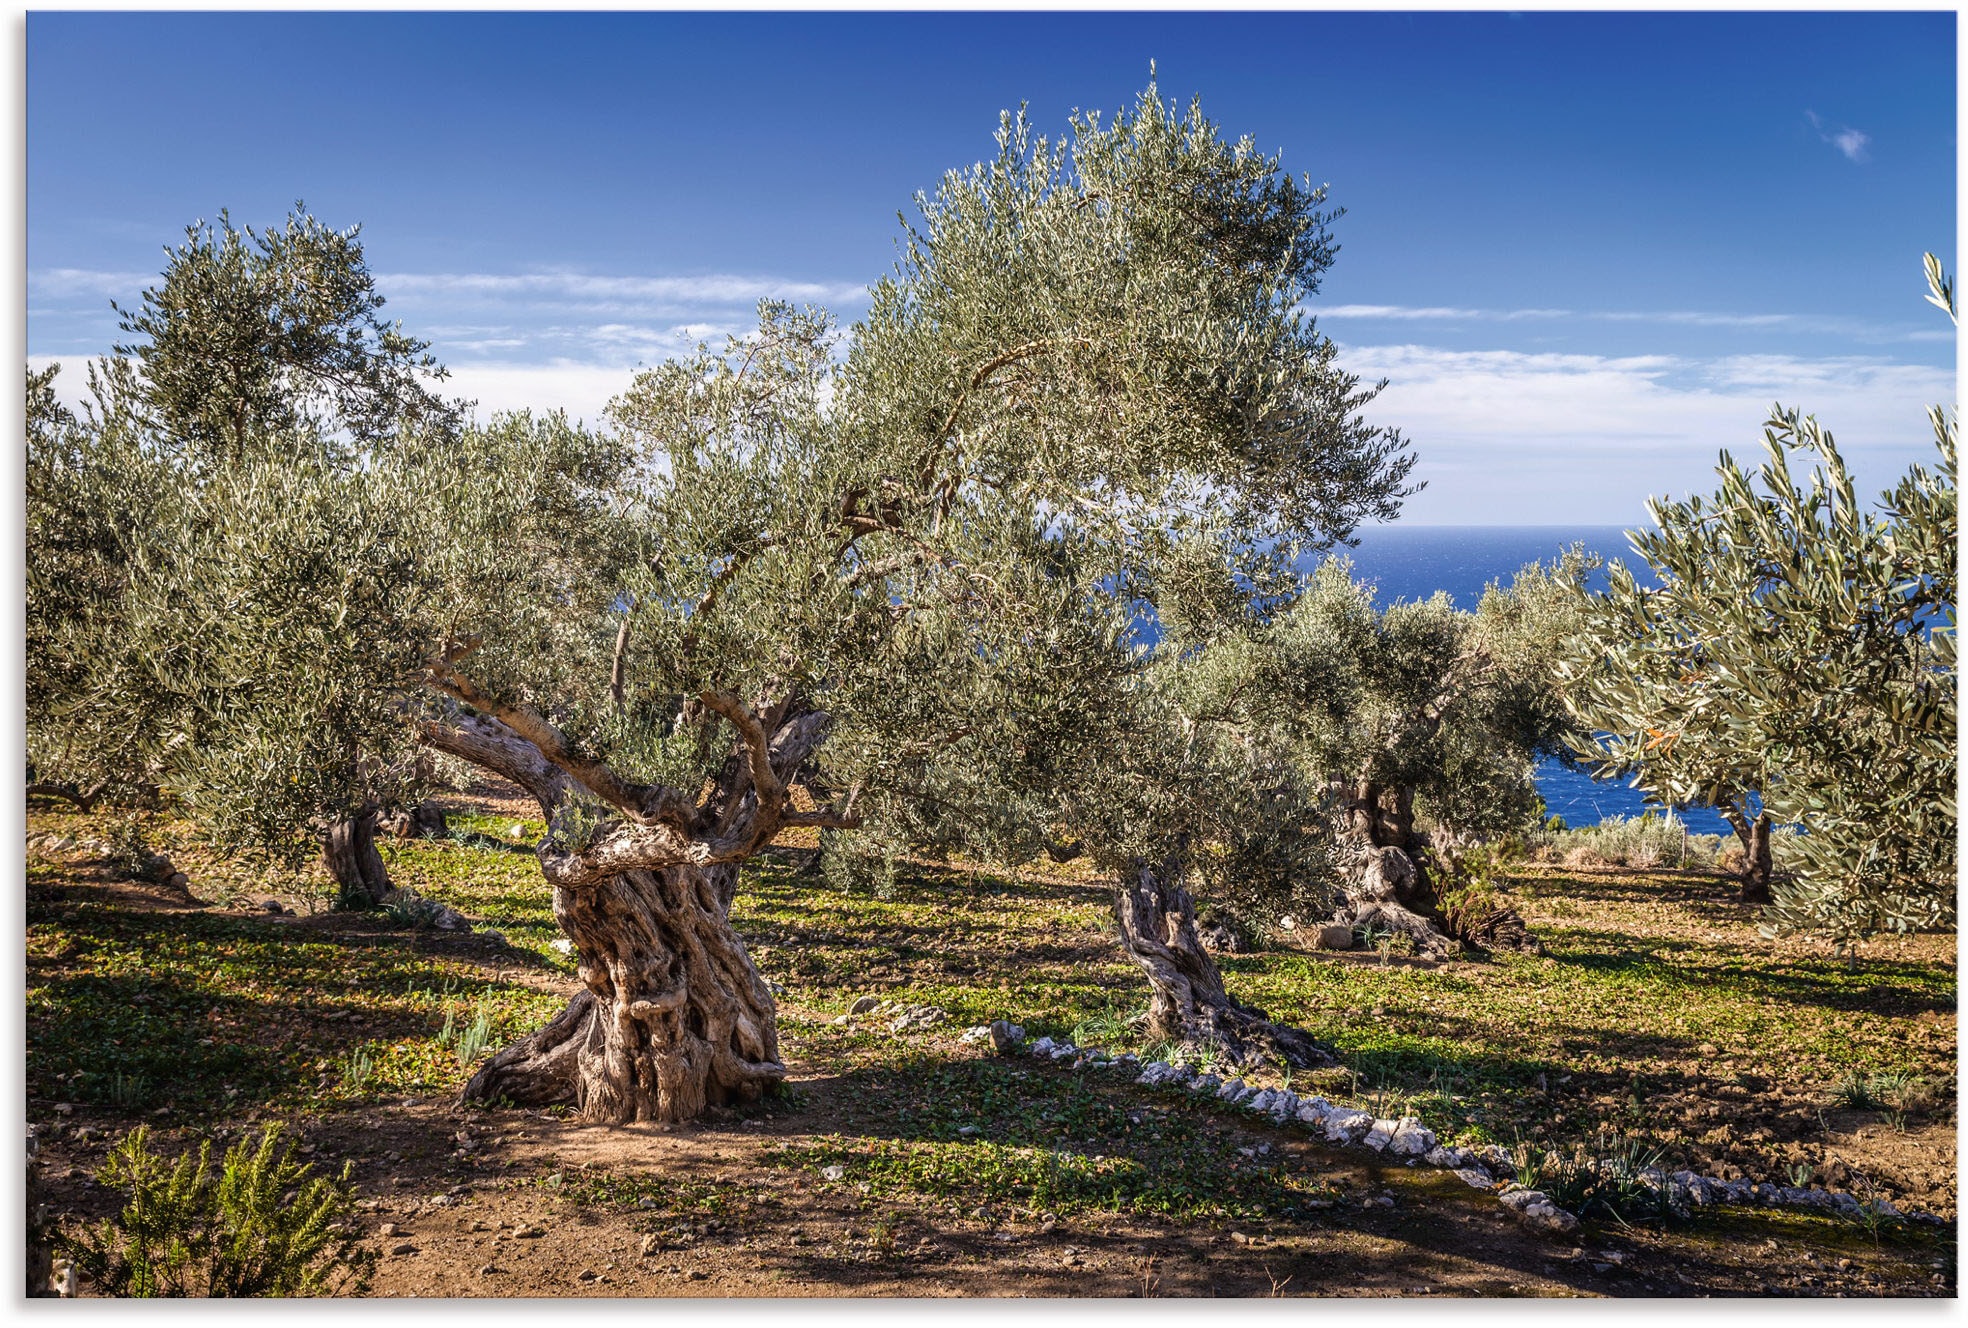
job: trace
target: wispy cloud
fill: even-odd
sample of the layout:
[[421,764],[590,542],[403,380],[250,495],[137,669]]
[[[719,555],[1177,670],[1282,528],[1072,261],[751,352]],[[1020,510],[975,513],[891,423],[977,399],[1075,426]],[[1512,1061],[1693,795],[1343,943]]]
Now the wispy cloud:
[[154,273],[121,272],[68,268],[30,270],[27,284],[32,294],[54,299],[65,297],[88,296],[100,298],[134,298],[145,288],[156,283],[159,277]]
[[1925,406],[1956,399],[1951,372],[1877,357],[1730,356],[1711,359],[1451,350],[1419,345],[1344,346],[1339,362],[1364,379],[1390,382],[1367,412],[1374,422],[1400,427],[1421,455],[1417,475],[1431,486],[1407,505],[1408,520],[1454,523],[1627,522],[1644,518],[1643,496],[1708,491],[1718,451],[1726,447],[1744,462],[1760,456],[1761,425],[1775,401],[1813,413],[1834,433],[1863,489],[1880,490],[1910,463],[1933,459]]
[[1513,321],[1527,319],[1570,317],[1572,312],[1561,309],[1532,309],[1502,310],[1447,306],[1408,306],[1377,304],[1348,304],[1343,305],[1309,308],[1309,312],[1323,318],[1455,321]]
[[[568,363],[623,367],[689,352],[702,341],[714,345],[755,325],[755,305],[766,298],[820,304],[851,315],[865,307],[869,289],[862,285],[756,275],[636,276],[557,271],[514,274],[385,272],[376,274],[377,288],[389,302],[387,312],[414,334],[431,340],[439,359],[454,366],[480,359],[543,365]],[[108,300],[130,304],[157,275],[52,267],[30,273],[37,341],[43,350],[53,345],[103,346],[116,338]]]
[[644,302],[691,304],[745,304],[768,298],[835,304],[855,303],[867,297],[865,284],[824,283],[777,278],[720,274],[684,277],[648,277],[551,272],[524,274],[439,273],[376,273],[377,287],[386,294],[467,297],[530,301],[549,300],[613,303]]
[[1508,323],[1535,320],[1596,322],[1708,328],[1758,328],[1846,336],[1870,342],[1949,340],[1953,334],[1925,329],[1888,327],[1858,319],[1809,313],[1737,312],[1690,310],[1573,310],[1553,308],[1492,309],[1460,306],[1412,306],[1381,304],[1348,304],[1320,307],[1307,305],[1307,312],[1325,320],[1466,323]]
[[1805,115],[1822,141],[1836,148],[1849,160],[1856,163],[1864,162],[1868,157],[1868,149],[1871,139],[1868,134],[1849,126],[1829,124],[1813,111],[1806,109]]

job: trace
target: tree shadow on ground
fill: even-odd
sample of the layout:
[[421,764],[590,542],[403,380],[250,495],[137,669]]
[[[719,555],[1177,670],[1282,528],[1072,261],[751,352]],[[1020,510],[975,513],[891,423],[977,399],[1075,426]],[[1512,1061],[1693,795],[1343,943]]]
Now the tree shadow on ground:
[[[129,909],[96,904],[87,890],[31,893],[27,924],[43,941],[30,944],[27,962],[28,1089],[36,1097],[77,1099],[133,1107],[163,1102],[178,1110],[230,1109],[293,1097],[321,1087],[323,1061],[334,1063],[363,1045],[430,1039],[438,1029],[430,1013],[405,1007],[400,998],[451,983],[474,996],[534,996],[537,989],[519,980],[521,957],[503,965],[516,976],[505,981],[493,956],[504,947],[466,942],[453,949],[426,935],[353,928],[334,931],[287,922],[204,912]],[[475,959],[492,969],[472,985],[468,974],[440,972],[433,959]]]

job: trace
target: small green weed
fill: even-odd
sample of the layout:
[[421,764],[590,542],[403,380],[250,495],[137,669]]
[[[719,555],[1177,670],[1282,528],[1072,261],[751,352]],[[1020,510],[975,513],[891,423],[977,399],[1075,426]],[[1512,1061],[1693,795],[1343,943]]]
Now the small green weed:
[[443,906],[435,901],[402,891],[384,905],[384,914],[397,926],[414,929],[424,929],[433,925]]
[[1834,1099],[1843,1107],[1860,1110],[1895,1107],[1914,1084],[1914,1077],[1903,1071],[1867,1071],[1856,1067],[1849,1070],[1834,1088]]
[[492,1041],[492,1026],[490,1014],[481,1008],[475,1015],[472,1022],[458,1034],[457,1055],[461,1069],[470,1070]]
[[360,1094],[365,1091],[374,1075],[375,1060],[367,1048],[355,1048],[350,1051],[341,1063],[341,1082],[350,1093]]

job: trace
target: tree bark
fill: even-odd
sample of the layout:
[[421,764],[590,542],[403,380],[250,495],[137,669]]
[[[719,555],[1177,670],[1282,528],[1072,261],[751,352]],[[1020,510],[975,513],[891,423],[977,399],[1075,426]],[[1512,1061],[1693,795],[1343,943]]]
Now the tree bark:
[[353,911],[380,907],[391,886],[385,867],[374,841],[379,809],[367,805],[354,816],[331,824],[325,837],[323,863],[338,885],[336,910]]
[[566,1105],[596,1123],[675,1122],[693,1119],[710,1109],[752,1102],[785,1078],[776,1042],[776,1008],[770,991],[727,921],[738,870],[736,863],[629,871],[579,890],[555,889],[555,915],[578,949],[583,990],[549,1026],[498,1053],[476,1073],[463,1092],[466,1100],[508,1100],[523,1106]]
[[1773,874],[1772,821],[1768,811],[1761,811],[1753,821],[1731,800],[1718,804],[1718,809],[1731,826],[1743,849],[1745,859],[1743,868],[1739,875],[1742,902],[1766,905],[1772,902],[1771,879]]
[[1361,857],[1347,875],[1344,887],[1348,903],[1333,921],[1357,929],[1364,928],[1389,935],[1406,935],[1411,939],[1415,952],[1423,957],[1446,958],[1461,951],[1461,943],[1436,925],[1432,918],[1409,906],[1410,901],[1420,906],[1419,867],[1406,851],[1396,845],[1381,847],[1361,847]]
[[1193,900],[1171,868],[1136,864],[1115,883],[1115,913],[1124,949],[1149,978],[1152,993],[1147,1026],[1152,1036],[1214,1052],[1236,1066],[1254,1066],[1272,1059],[1300,1069],[1335,1064],[1335,1054],[1301,1030],[1271,1022],[1263,1010],[1241,1004],[1226,993],[1220,972],[1198,937]]
[[64,783],[51,782],[29,783],[26,790],[28,796],[44,796],[60,798],[71,803],[84,813],[90,813],[108,786],[106,780],[86,789]]

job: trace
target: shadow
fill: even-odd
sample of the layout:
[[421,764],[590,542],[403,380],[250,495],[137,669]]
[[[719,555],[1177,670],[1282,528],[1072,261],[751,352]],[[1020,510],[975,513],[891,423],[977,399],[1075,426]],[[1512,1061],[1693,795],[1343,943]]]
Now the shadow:
[[[28,895],[27,1087],[32,1098],[89,1101],[134,1112],[164,1103],[179,1111],[210,1111],[294,1099],[317,1090],[323,1070],[362,1045],[428,1042],[438,1022],[410,998],[449,982],[461,998],[539,1000],[536,988],[498,975],[504,948],[482,938],[451,943],[430,936],[368,930],[369,918],[341,917],[342,929],[208,912],[143,910],[95,902],[88,891],[69,887]],[[444,970],[436,960],[471,966],[477,975]]]
[[1662,940],[1638,944],[1626,933],[1579,928],[1545,928],[1544,935],[1549,957],[1574,969],[1621,978],[1645,976],[1708,990],[1734,992],[1747,1001],[1767,1000],[1903,1018],[1923,1013],[1952,1013],[1957,1007],[1952,982],[1944,993],[1920,989],[1934,982],[1935,967],[1917,962],[1882,959],[1859,959],[1834,971],[1771,959],[1752,969],[1741,966],[1741,951],[1729,946]]
[[[1704,1226],[1634,1238],[1600,1223],[1558,1241],[1520,1228],[1492,1196],[1439,1171],[1314,1142],[1309,1134],[1201,1100],[1138,1088],[1119,1075],[1009,1059],[916,1057],[898,1065],[854,1070],[801,1084],[804,1106],[774,1105],[772,1119],[746,1122],[746,1136],[762,1144],[762,1177],[732,1180],[745,1261],[773,1282],[805,1283],[847,1293],[911,1294],[898,1280],[974,1294],[1106,1295],[1405,1294],[1444,1277],[1477,1294],[1755,1294],[1760,1284],[1730,1257],[1748,1233],[1767,1234],[1753,1216],[1726,1239]],[[724,1226],[665,1224],[661,1214],[702,1178],[658,1172],[616,1181],[608,1200],[626,1209],[657,1210],[648,1229],[673,1233],[668,1257],[682,1258],[727,1238]],[[701,1137],[721,1180],[730,1130],[683,1125],[674,1134]],[[587,1127],[563,1122],[545,1142],[560,1157]],[[1617,1263],[1563,1257],[1571,1246],[1621,1250]],[[966,1287],[966,1277],[996,1278],[984,1288]]]

